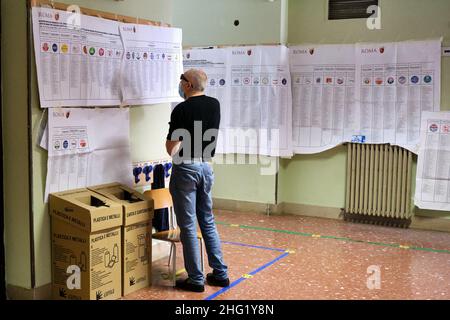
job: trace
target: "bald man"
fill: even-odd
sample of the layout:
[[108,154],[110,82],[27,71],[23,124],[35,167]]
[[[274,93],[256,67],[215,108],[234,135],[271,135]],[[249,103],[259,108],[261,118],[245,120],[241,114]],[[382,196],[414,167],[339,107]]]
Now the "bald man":
[[204,240],[210,267],[214,270],[206,276],[208,285],[223,287],[229,286],[228,269],[224,262],[220,239],[216,227],[212,210],[212,201],[211,190],[214,180],[214,176],[210,162],[214,156],[220,122],[220,104],[218,100],[204,94],[208,77],[202,70],[190,69],[180,76],[179,93],[186,100],[175,107],[171,115],[170,127],[166,143],[167,152],[173,159],[173,167],[170,185],[170,191],[173,199],[176,218],[181,231],[180,236],[183,247],[184,263],[188,276],[187,280],[177,281],[176,287],[184,290],[196,292],[203,292],[205,279],[201,266],[200,251],[197,235],[196,219],[197,220]]

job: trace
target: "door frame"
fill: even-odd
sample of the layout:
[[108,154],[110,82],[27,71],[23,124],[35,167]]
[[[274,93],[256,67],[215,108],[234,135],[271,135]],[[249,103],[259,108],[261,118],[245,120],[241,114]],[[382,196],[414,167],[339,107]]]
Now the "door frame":
[[[3,168],[3,134],[2,119],[3,107],[2,103],[3,99],[2,94],[3,89],[2,82],[2,77],[0,77],[0,141],[0,175],[1,179],[0,190],[0,203],[1,207],[0,220],[0,300],[6,300],[6,290],[5,267],[5,260],[4,237],[4,191]],[[0,40],[2,37],[2,33],[1,24],[2,18],[1,5],[0,8]],[[0,44],[0,61],[2,56],[1,53],[1,41]],[[0,75],[1,73],[1,63],[0,65]]]

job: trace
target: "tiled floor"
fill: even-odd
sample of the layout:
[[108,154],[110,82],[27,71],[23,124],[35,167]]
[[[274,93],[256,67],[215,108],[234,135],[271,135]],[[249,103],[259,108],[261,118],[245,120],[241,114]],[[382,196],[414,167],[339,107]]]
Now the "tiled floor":
[[[172,288],[170,281],[162,279],[168,271],[166,259],[153,264],[153,286],[128,296],[124,299],[149,299],[161,300],[246,299],[250,300],[277,299],[413,299],[450,299],[450,234],[438,232],[391,228],[359,224],[354,224],[341,221],[297,216],[267,216],[260,214],[238,213],[223,211],[215,211],[216,220],[222,241],[225,260],[229,267],[232,284],[228,288],[222,289],[205,286],[205,293],[189,293]],[[184,268],[180,244],[177,253],[177,266],[180,271]],[[373,270],[379,270],[380,277],[378,282]],[[185,278],[186,274],[181,272],[180,278]]]

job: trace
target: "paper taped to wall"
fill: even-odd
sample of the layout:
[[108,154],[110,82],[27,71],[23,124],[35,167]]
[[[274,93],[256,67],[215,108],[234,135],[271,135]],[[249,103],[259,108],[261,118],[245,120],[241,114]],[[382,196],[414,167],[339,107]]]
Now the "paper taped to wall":
[[48,162],[45,200],[46,202],[50,193],[80,188],[107,183],[116,182],[132,186],[131,161],[129,127],[129,109],[125,108],[92,109],[70,108],[63,109],[53,109],[49,112],[48,129]]
[[179,76],[183,73],[182,52],[182,30],[177,28],[172,28],[151,26],[134,24],[120,24],[120,32],[124,46],[125,53],[123,57],[123,61],[121,71],[121,84],[123,96],[123,103],[127,105],[136,105],[153,104],[165,102],[180,102],[182,100],[178,93]]
[[237,47],[184,50],[184,69],[201,68],[208,74],[206,93],[218,99],[221,104],[221,125],[216,153],[236,153],[288,157],[292,157],[292,125],[290,116],[292,103],[288,48],[284,46],[250,46],[246,47]]
[[417,168],[418,168],[415,198],[415,203],[419,208],[424,209],[450,211],[450,112],[422,112],[421,137]]
[[111,20],[48,8],[32,7],[34,44],[41,108],[135,105],[181,101],[178,92],[178,78],[182,72],[182,29],[122,23]]
[[68,106],[78,107],[83,106],[120,106],[121,96],[119,81],[121,61],[123,54],[123,49],[119,31],[119,22],[83,15],[77,15],[78,19],[74,19],[74,13],[47,8],[33,7],[32,11],[34,42],[40,102],[42,108]]

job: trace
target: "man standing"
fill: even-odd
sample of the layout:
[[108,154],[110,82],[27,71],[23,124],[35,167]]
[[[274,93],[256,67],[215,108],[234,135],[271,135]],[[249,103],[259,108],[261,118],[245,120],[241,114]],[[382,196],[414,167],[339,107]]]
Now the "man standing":
[[220,105],[219,101],[204,94],[207,81],[207,75],[201,70],[192,69],[181,75],[179,87],[180,95],[186,100],[175,107],[171,115],[169,134],[166,143],[166,150],[173,159],[173,166],[170,187],[177,222],[181,232],[180,237],[182,243],[185,267],[189,277],[183,281],[177,281],[176,287],[185,290],[197,292],[204,292],[204,275],[201,269],[200,251],[197,236],[196,219],[201,230],[207,252],[209,264],[213,271],[207,275],[207,282],[212,286],[229,287],[228,269],[224,262],[221,248],[221,244],[212,213],[212,200],[211,193],[214,177],[210,162],[214,156],[220,122]]

